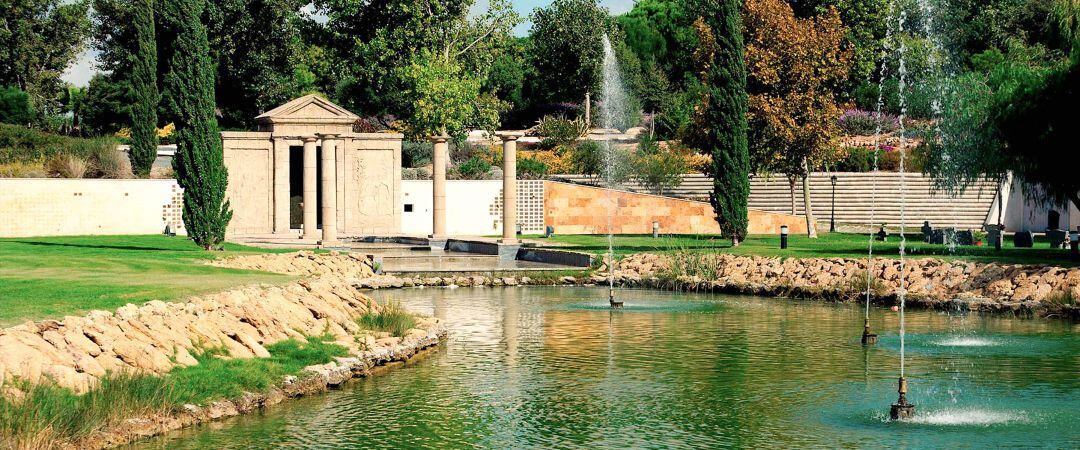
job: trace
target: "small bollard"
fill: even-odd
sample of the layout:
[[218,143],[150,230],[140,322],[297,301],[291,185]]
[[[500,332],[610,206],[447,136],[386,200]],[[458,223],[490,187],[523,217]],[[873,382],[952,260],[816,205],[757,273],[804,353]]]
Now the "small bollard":
[[660,225],[658,221],[653,221],[652,224],[652,237],[657,239],[659,235]]
[[785,225],[780,226],[780,249],[788,249],[788,242],[789,228]]
[[516,224],[516,235],[518,236],[522,236],[523,232],[522,225],[520,224]]
[[549,225],[545,227],[545,238],[550,238],[554,236],[554,227]]
[[1074,262],[1080,260],[1080,241],[1080,232],[1074,231],[1069,234],[1069,239],[1071,258]]

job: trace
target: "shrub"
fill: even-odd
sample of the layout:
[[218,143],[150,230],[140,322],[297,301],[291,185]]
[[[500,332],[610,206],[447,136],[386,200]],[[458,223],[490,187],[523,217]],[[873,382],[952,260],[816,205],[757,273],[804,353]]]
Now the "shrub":
[[588,132],[588,125],[583,118],[568,119],[562,116],[553,116],[549,115],[542,118],[537,124],[534,131],[536,135],[543,138],[540,144],[541,148],[548,149],[563,145],[566,145],[574,142]]
[[641,141],[633,162],[634,173],[633,177],[650,190],[662,195],[664,192],[679,186],[682,182],[682,175],[689,170],[688,153],[685,149],[674,147],[663,148],[654,140],[646,138]]
[[79,156],[68,154],[57,154],[50,159],[48,165],[48,169],[50,173],[54,173],[63,178],[83,178],[89,169],[87,161]]
[[456,166],[455,171],[460,179],[474,180],[486,178],[492,167],[490,164],[479,157],[474,155],[464,162]]
[[571,155],[571,159],[572,171],[579,174],[595,176],[601,173],[603,162],[602,147],[595,141],[587,140],[578,143],[572,150]]
[[380,312],[370,312],[366,313],[356,320],[359,326],[367,330],[387,332],[394,336],[402,337],[405,336],[409,329],[415,328],[416,324],[414,315],[406,311],[395,303],[389,303],[381,307]]
[[879,131],[880,126],[880,133],[890,133],[899,129],[899,121],[898,117],[887,113],[878,114],[875,112],[860,110],[847,110],[841,116],[838,121],[840,127],[843,132],[849,135],[872,135]]
[[90,160],[97,176],[101,178],[124,179],[133,177],[132,167],[126,153],[114,147],[99,147],[93,148],[90,156]]
[[0,89],[0,122],[14,124],[26,125],[34,120],[34,113],[30,101],[29,95],[25,92],[15,87],[5,87]]
[[409,168],[407,167],[402,169],[402,180],[431,180],[431,172],[425,168]]
[[433,151],[433,144],[429,142],[406,141],[402,143],[402,161],[403,167],[419,167],[431,164],[431,160]]
[[548,173],[548,166],[544,163],[535,159],[529,158],[522,158],[517,161],[517,178],[525,180],[531,180],[542,179],[546,177]]
[[[873,168],[873,159],[874,155],[872,149],[860,147],[852,147],[844,150],[844,155],[832,169],[841,172],[871,172]],[[900,152],[889,146],[884,146],[878,154],[878,170],[883,171],[899,171]],[[917,152],[908,152],[905,166],[906,172],[922,172],[924,158]]]
[[43,162],[39,160],[33,161],[17,161],[6,163],[0,163],[0,178],[44,178],[48,176],[45,170]]
[[40,131],[16,125],[0,124],[0,164],[20,162],[43,161],[56,154],[71,154],[88,159],[95,149],[104,148],[112,148],[116,146],[116,140],[112,138],[98,138],[90,139],[69,137]]

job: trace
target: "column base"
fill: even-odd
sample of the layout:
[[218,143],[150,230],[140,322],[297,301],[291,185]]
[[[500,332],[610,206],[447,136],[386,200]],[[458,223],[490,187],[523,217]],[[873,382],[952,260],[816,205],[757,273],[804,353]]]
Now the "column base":
[[337,240],[331,241],[327,241],[319,240],[317,244],[320,249],[333,250],[341,250],[346,251],[351,250],[351,248],[343,244],[343,242]]
[[513,261],[517,259],[517,255],[521,246],[518,242],[511,243],[500,240],[497,245],[498,249],[499,261]]
[[428,244],[431,252],[442,252],[446,250],[447,238],[443,237],[430,236],[428,239]]

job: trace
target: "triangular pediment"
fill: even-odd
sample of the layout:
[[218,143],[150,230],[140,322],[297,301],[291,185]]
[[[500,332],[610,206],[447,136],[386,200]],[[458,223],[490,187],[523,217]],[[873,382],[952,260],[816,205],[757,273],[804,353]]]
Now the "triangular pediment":
[[260,115],[255,119],[259,122],[292,122],[315,123],[333,123],[350,122],[360,119],[357,115],[315,94],[311,94],[293,100]]

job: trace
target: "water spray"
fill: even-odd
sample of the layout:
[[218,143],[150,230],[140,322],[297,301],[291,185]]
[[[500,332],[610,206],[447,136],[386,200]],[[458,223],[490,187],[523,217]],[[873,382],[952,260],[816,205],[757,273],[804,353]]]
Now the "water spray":
[[[900,112],[899,118],[900,152],[899,172],[900,176],[900,232],[899,255],[899,285],[898,294],[899,302],[900,374],[898,386],[898,401],[890,407],[890,417],[894,420],[904,419],[913,417],[915,413],[915,405],[908,402],[906,397],[908,386],[905,376],[905,309],[906,293],[905,262],[906,240],[905,230],[906,210],[906,171],[905,127],[903,121],[907,112],[907,104],[904,95],[906,90],[907,74],[904,57],[906,49],[906,43],[901,40],[898,69],[898,88]],[[906,11],[900,11],[898,23],[898,30],[903,33],[906,17]]]
[[[602,90],[601,119],[602,125],[605,130],[617,128],[619,119],[624,112],[627,99],[627,93],[622,81],[619,65],[607,34],[602,37],[603,55],[602,73],[603,77]],[[603,156],[604,166],[602,171],[608,203],[608,270],[609,304],[611,308],[622,308],[623,302],[615,301],[614,277],[615,264],[614,247],[614,215],[618,206],[617,201],[613,201],[613,191],[615,182],[616,170],[615,165],[619,163],[609,135],[604,141],[603,148],[604,152]]]

